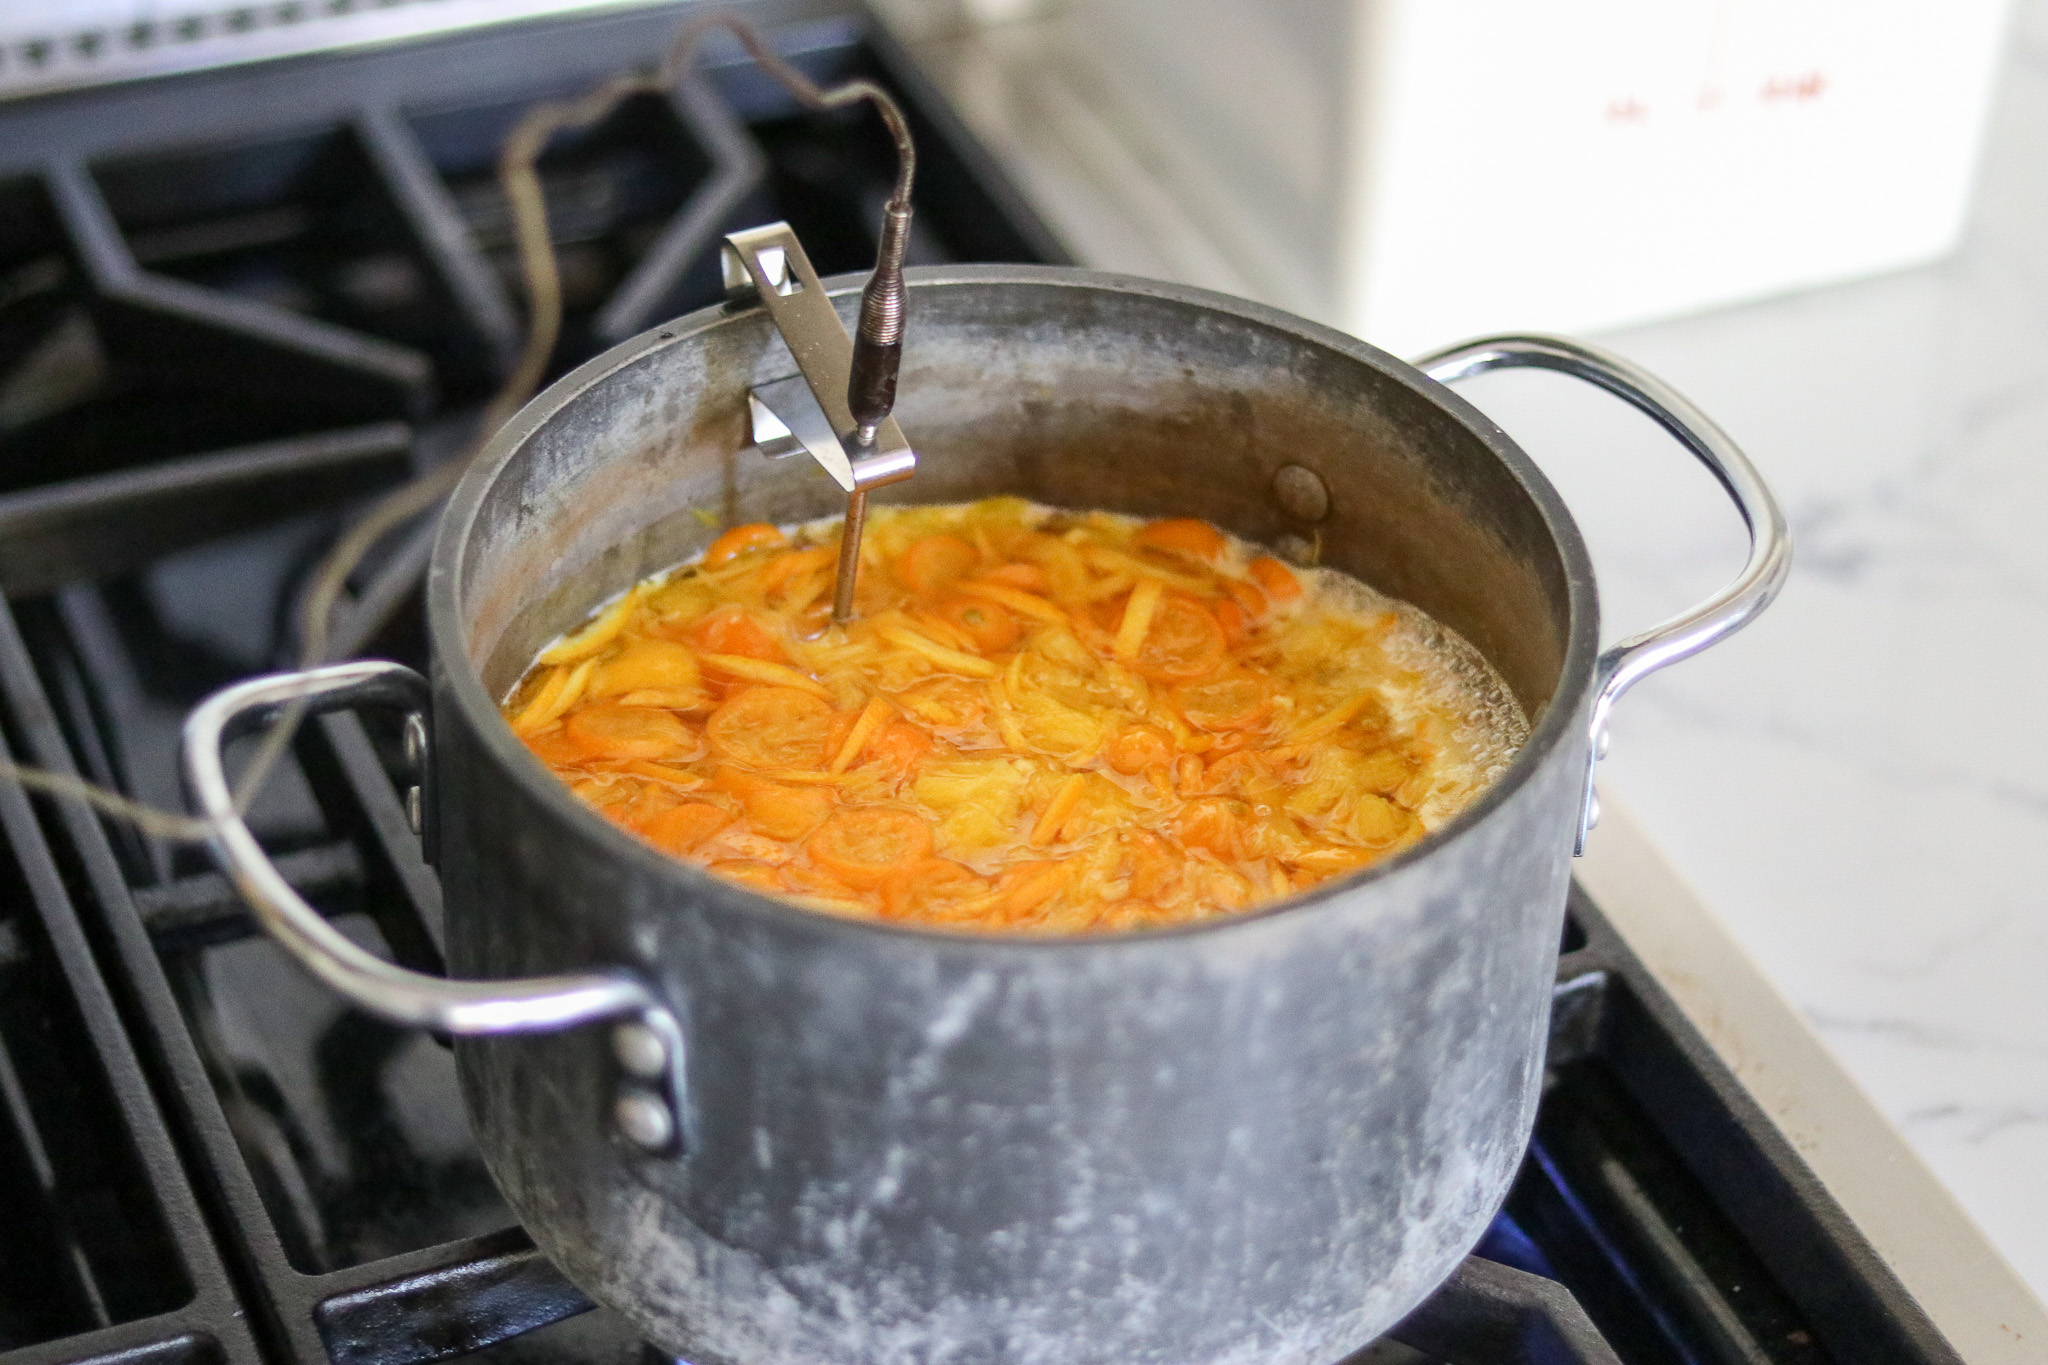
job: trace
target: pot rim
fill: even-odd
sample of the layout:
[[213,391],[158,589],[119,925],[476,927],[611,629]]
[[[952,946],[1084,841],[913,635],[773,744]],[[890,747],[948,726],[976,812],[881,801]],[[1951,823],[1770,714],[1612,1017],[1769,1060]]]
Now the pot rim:
[[[597,383],[654,350],[680,344],[750,310],[717,303],[650,328],[581,364],[536,395],[495,433],[454,490],[440,518],[426,583],[427,634],[436,672],[486,750],[547,809],[622,857],[672,881],[679,898],[715,897],[772,917],[799,917],[801,926],[824,933],[879,934],[943,945],[1040,952],[1141,943],[1225,931],[1311,910],[1328,899],[1392,876],[1463,839],[1525,786],[1575,726],[1594,682],[1598,639],[1597,591],[1588,549],[1562,497],[1537,465],[1502,428],[1447,386],[1367,342],[1280,309],[1209,290],[1119,273],[1060,266],[1000,264],[911,267],[904,274],[912,291],[959,285],[1013,284],[1135,293],[1211,310],[1334,350],[1408,387],[1479,438],[1530,497],[1557,547],[1565,571],[1568,627],[1565,654],[1552,698],[1505,772],[1447,824],[1393,856],[1278,902],[1212,919],[1113,934],[993,934],[843,917],[813,910],[739,887],[635,839],[582,802],[519,740],[487,691],[465,647],[457,591],[472,526],[488,489],[531,434]],[[829,298],[857,295],[867,281],[864,271],[822,280]]]

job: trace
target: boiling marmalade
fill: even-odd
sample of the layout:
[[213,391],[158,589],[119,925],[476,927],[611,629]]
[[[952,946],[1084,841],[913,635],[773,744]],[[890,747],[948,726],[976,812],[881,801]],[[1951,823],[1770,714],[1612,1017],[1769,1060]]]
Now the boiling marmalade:
[[1055,933],[1141,928],[1211,917],[1290,895],[1394,853],[1453,815],[1504,768],[1526,733],[1521,713],[1476,652],[1424,615],[1331,571],[1291,569],[1199,521],[1063,513],[1008,498],[967,505],[875,510],[865,531],[855,621],[843,629],[829,624],[837,523],[783,530],[760,523],[725,530],[698,561],[635,587],[543,653],[504,707],[515,732],[585,802],[652,845],[737,883],[828,912],[968,930]]

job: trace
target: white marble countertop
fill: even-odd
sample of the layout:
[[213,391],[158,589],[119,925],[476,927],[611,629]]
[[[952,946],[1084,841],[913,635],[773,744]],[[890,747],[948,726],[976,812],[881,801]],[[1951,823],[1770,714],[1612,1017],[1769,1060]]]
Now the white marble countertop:
[[[1755,459],[1784,501],[1794,529],[1797,567],[1779,603],[1748,632],[1643,684],[1619,705],[1602,785],[1623,798],[1656,842],[2042,1298],[2048,1299],[2048,1],[2028,0],[2019,14],[1971,225],[1959,253],[1934,267],[1600,338],[1662,376],[1715,416]],[[1680,609],[1727,578],[1741,561],[1741,528],[1710,481],[1639,419],[1556,378],[1527,374],[1491,376],[1466,387],[1557,479],[1593,546],[1610,640]]]
[[[2048,0],[2020,0],[1969,230],[1953,258],[1932,267],[1598,337],[1694,398],[1752,455],[1787,507],[1797,545],[1792,581],[1767,616],[1747,631],[1639,686],[1618,707],[1602,781],[2043,1300],[2048,1300]],[[1462,390],[1508,429],[1557,482],[1593,548],[1609,642],[1673,614],[1719,587],[1743,562],[1742,527],[1715,483],[1642,417],[1569,379],[1525,371],[1484,376]],[[1249,292],[1150,175],[1043,61],[1027,24],[963,39],[919,32],[921,0],[885,0],[886,8],[974,128],[1088,264]]]

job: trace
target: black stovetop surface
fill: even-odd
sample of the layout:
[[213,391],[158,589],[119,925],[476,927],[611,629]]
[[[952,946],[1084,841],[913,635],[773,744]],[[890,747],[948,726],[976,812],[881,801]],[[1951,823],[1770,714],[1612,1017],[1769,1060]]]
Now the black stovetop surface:
[[[523,106],[659,52],[675,11],[531,24],[398,48],[302,59],[0,106],[0,734],[10,754],[175,805],[177,723],[213,687],[289,663],[292,603],[312,563],[368,497],[459,445],[519,336],[503,206],[488,172],[498,139]],[[469,1136],[444,1048],[341,1006],[272,947],[204,859],[0,782],[0,1365],[98,1360],[410,1365],[461,1355],[619,1363],[657,1354],[542,1261],[499,1200]],[[1813,1180],[1581,893],[1559,959],[1548,1082],[1535,1142],[1506,1206],[1473,1259],[1364,1362],[1854,1363],[1953,1359]],[[733,123],[681,101],[638,100],[543,163],[570,309],[557,371],[650,324],[716,298],[716,235],[777,217],[793,222],[823,274],[866,267],[891,160],[878,126],[857,118],[807,118],[735,54],[713,63]],[[339,925],[413,966],[439,967],[439,900],[398,804],[393,736],[340,715],[310,724],[251,820],[296,885]],[[914,261],[1064,260],[1060,247],[882,33],[830,3],[749,6],[814,76],[879,76],[915,110],[921,162]],[[397,532],[357,577],[341,631],[355,651],[425,665],[416,587],[430,526]]]

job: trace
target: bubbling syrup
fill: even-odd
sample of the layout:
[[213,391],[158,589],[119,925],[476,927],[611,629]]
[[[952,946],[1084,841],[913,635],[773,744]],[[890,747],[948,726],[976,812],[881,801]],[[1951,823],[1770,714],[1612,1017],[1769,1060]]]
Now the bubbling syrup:
[[1006,498],[964,505],[876,509],[864,536],[854,622],[829,622],[838,522],[731,528],[700,559],[641,582],[547,648],[504,703],[505,716],[534,753],[602,815],[654,846],[736,883],[827,913],[967,931],[1073,933],[1158,927],[1233,913],[1284,899],[1393,855],[1453,818],[1504,771],[1528,736],[1527,721],[1500,678],[1473,647],[1424,613],[1329,568],[1294,569],[1204,523],[1070,512]]

